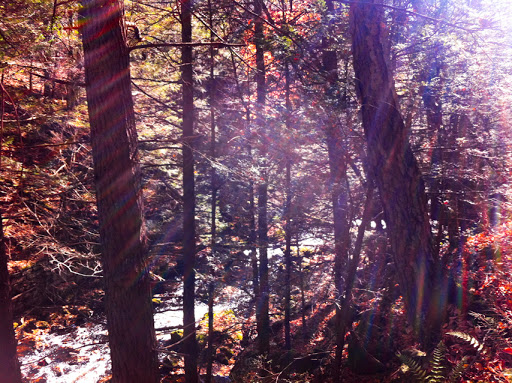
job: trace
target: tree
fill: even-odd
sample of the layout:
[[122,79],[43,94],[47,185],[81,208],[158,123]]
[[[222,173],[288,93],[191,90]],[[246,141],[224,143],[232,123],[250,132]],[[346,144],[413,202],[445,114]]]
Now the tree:
[[[322,67],[325,77],[325,93],[326,102],[330,106],[325,127],[329,164],[332,209],[334,228],[334,244],[335,248],[334,271],[334,282],[336,298],[336,351],[333,376],[337,376],[340,368],[345,335],[343,331],[341,306],[340,302],[343,292],[343,267],[347,263],[350,244],[350,223],[348,211],[349,196],[347,170],[347,156],[345,143],[346,139],[343,135],[343,130],[335,116],[336,111],[331,107],[339,103],[336,96],[338,84],[337,53],[333,45],[333,32],[334,4],[333,0],[326,0],[325,26],[326,30],[322,43],[323,47],[322,58]],[[343,108],[346,106],[338,105]]]
[[258,199],[258,237],[259,259],[259,280],[258,299],[256,309],[258,336],[258,349],[261,354],[268,354],[270,347],[269,288],[268,253],[268,219],[267,215],[268,193],[268,171],[265,157],[267,150],[267,145],[265,131],[265,112],[264,112],[266,96],[266,76],[264,56],[264,47],[265,37],[263,27],[263,0],[254,0],[254,43],[256,47],[256,79],[257,89],[256,112],[257,127],[262,141],[260,144],[263,161],[261,172],[260,182],[257,187]]
[[[291,251],[292,233],[292,199],[291,176],[292,164],[291,155],[292,157],[291,148],[286,148],[285,181],[285,205],[284,209],[285,227],[285,250],[284,254],[285,260],[285,317],[284,321],[285,335],[285,350],[291,350],[291,290],[291,276],[293,264]],[[291,120],[292,107],[290,97],[290,73],[288,60],[285,60],[285,90],[286,112],[285,122],[287,133],[292,129],[290,118]]]
[[145,233],[136,130],[130,80],[129,52],[125,39],[124,8],[122,0],[84,0],[81,13],[83,24],[81,31],[84,54],[86,89],[91,132],[92,150],[105,285],[105,303],[111,353],[113,382],[159,382],[159,377],[149,278],[146,261],[147,250]]
[[354,2],[350,8],[353,60],[357,89],[362,108],[362,119],[368,150],[368,166],[377,186],[383,207],[387,230],[401,289],[406,301],[408,317],[417,332],[425,342],[427,337],[435,338],[437,334],[431,332],[435,326],[429,319],[438,319],[440,313],[435,309],[436,261],[433,255],[433,249],[426,197],[423,179],[408,140],[409,134],[401,115],[389,59],[389,43],[386,25],[383,22],[383,7],[373,2]]
[[[192,46],[184,45],[181,50],[182,59],[181,68],[182,92],[182,108],[183,118],[182,122],[183,140],[183,223],[184,235],[183,239],[184,279],[183,307],[184,319],[184,339],[183,343],[185,356],[185,374],[187,382],[194,383],[198,382],[197,367],[198,350],[197,346],[194,307],[195,309],[195,274],[196,238],[195,211],[196,207],[194,169],[194,124],[195,120],[194,109],[194,95]],[[192,42],[192,10],[193,4],[191,0],[186,0],[181,5],[182,44]]]
[[16,340],[13,328],[13,316],[10,289],[9,274],[7,266],[8,256],[5,248],[2,217],[0,214],[0,383],[22,383],[20,368],[16,353]]
[[[212,162],[210,178],[211,186],[211,214],[210,231],[211,238],[210,242],[211,252],[211,261],[215,262],[216,252],[217,228],[216,224],[217,220],[217,208],[218,188],[219,188],[215,166],[216,156],[216,130],[215,107],[214,108],[216,94],[215,89],[215,53],[213,45],[210,45],[210,80],[212,83],[209,96],[210,108],[210,159]],[[214,353],[213,343],[214,337],[214,299],[215,295],[214,266],[212,266],[212,280],[208,282],[208,323],[207,354],[206,359],[207,367],[205,383],[211,383]],[[213,43],[214,39],[213,10],[211,0],[208,0],[209,27],[210,29],[210,42]]]

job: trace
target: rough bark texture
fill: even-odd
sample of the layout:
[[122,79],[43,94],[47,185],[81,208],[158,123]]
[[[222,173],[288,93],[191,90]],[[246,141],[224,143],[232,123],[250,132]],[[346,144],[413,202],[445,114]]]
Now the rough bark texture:
[[366,2],[356,2],[351,5],[351,23],[353,58],[357,89],[362,106],[362,118],[368,149],[368,165],[380,193],[389,238],[394,258],[399,283],[406,301],[408,317],[421,338],[425,341],[425,336],[437,336],[434,334],[426,335],[432,328],[430,319],[436,318],[435,285],[435,263],[424,183],[419,169],[408,142],[408,132],[400,113],[392,75],[389,65],[389,42],[386,26],[383,21],[383,9],[371,1]]
[[10,292],[9,275],[7,266],[8,258],[5,247],[3,229],[2,217],[0,214],[0,383],[21,383],[21,377],[20,366],[17,358],[16,351],[17,344],[13,327],[13,316],[11,298]]
[[123,19],[123,2],[115,0],[83,1],[82,16],[85,22],[81,30],[84,51],[87,98],[90,122],[93,158],[106,294],[105,302],[111,354],[113,382],[126,383],[159,382],[158,365],[149,280],[146,262],[147,247],[143,219],[143,209],[137,149],[137,137],[131,91],[129,63],[129,53],[125,43]]
[[[184,336],[183,347],[185,355],[185,378],[188,383],[194,383],[198,382],[197,366],[198,348],[196,337],[195,316],[194,310],[195,306],[195,260],[196,256],[195,211],[195,189],[193,143],[195,115],[194,110],[193,60],[192,46],[182,46],[182,66],[181,64],[183,86],[182,91],[182,99],[183,119],[182,123],[183,135],[183,201],[184,231],[183,246],[184,268],[184,292],[183,301],[184,323]],[[182,43],[192,42],[192,0],[184,0],[181,7]]]

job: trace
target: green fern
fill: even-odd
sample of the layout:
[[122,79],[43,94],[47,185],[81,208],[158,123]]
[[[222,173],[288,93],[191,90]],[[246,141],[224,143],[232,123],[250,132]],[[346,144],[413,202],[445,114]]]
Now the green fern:
[[[409,354],[398,353],[397,356],[408,369],[415,378],[418,383],[446,383],[444,382],[455,383],[462,376],[467,364],[467,357],[463,357],[461,361],[450,371],[445,367],[446,348],[445,344],[441,340],[434,350],[433,349],[432,359],[427,369],[423,368],[416,358]],[[481,345],[478,341],[478,344],[475,339],[469,335],[459,332],[453,332],[449,334],[469,342],[474,346],[476,344]]]
[[500,313],[496,312],[493,314],[497,316],[497,318],[479,313],[473,312],[469,312],[470,315],[475,318],[479,326],[484,332],[484,338],[486,341],[490,341],[493,348],[501,348],[510,347],[510,339],[509,326],[503,326],[501,322],[506,322],[506,320]]
[[[427,369],[423,368],[416,358],[411,354],[397,353],[398,357],[416,379],[420,383],[455,383],[461,378],[464,371],[467,366],[468,359],[465,355],[449,372],[445,365],[445,360],[446,348],[445,344],[441,341],[434,350],[432,354],[432,359]],[[468,343],[480,353],[484,354],[488,354],[486,347],[479,341],[471,335],[457,331],[447,332],[447,334],[462,340]]]
[[441,383],[445,382],[446,378],[445,373],[445,367],[443,363],[445,359],[446,347],[444,343],[441,340],[438,345],[434,350],[431,365],[430,373],[427,379],[427,383]]
[[467,359],[468,359],[465,355],[457,364],[453,369],[451,373],[449,378],[448,383],[455,383],[461,378],[464,371],[466,367]]
[[463,340],[464,341],[468,343],[480,353],[484,354],[488,353],[485,347],[482,343],[472,336],[468,334],[461,332],[455,331],[451,331],[453,332],[448,332],[447,334]]
[[425,379],[427,375],[427,371],[423,369],[420,365],[414,358],[409,355],[400,353],[397,354],[397,355],[401,362],[408,367],[409,371],[415,376],[419,383],[420,382],[425,382]]

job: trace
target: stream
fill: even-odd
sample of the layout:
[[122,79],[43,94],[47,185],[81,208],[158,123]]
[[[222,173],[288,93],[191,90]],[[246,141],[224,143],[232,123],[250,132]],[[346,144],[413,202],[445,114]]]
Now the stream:
[[[25,349],[26,346],[21,346],[20,359],[22,374],[27,381],[42,383],[96,383],[110,374],[110,359],[106,326],[98,323],[86,323],[81,326],[74,326],[70,329],[66,329],[66,333],[52,332],[35,329],[30,336],[33,346],[30,350]],[[183,318],[181,310],[176,310],[170,301],[154,315],[155,329],[182,325]],[[200,321],[208,311],[208,305],[201,303],[196,303],[195,318]],[[170,333],[157,332],[158,342],[170,338]],[[222,304],[215,307],[217,312],[227,309],[229,305]]]
[[[24,333],[23,339],[19,343],[18,352],[23,376],[28,382],[47,383],[95,383],[102,382],[110,373],[110,359],[105,318],[96,318],[95,322],[88,322],[81,325],[66,326],[56,331],[50,331],[37,328],[28,333]],[[182,286],[174,292],[161,298],[163,303],[156,311],[154,317],[155,329],[179,326],[183,324],[183,315],[181,310],[177,310],[178,305],[176,297],[182,296]],[[236,308],[241,301],[248,298],[241,290],[231,287],[225,287],[221,293],[221,298],[214,308],[216,313]],[[196,302],[195,317],[198,322],[208,313],[208,307],[205,303]],[[314,248],[323,242],[316,239],[310,239],[302,242],[301,246]],[[171,332],[157,331],[157,339],[160,343],[170,338]],[[280,248],[269,250],[269,259],[276,255],[283,256]]]

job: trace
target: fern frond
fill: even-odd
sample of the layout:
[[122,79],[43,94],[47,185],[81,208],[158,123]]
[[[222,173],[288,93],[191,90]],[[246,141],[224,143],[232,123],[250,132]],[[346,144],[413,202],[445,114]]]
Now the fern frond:
[[447,334],[458,338],[468,343],[479,352],[483,354],[487,354],[487,351],[485,347],[482,343],[472,336],[468,334],[462,332],[456,331],[451,331],[453,332],[448,332]]
[[455,383],[457,382],[459,378],[461,378],[463,373],[466,368],[467,359],[468,359],[465,355],[457,364],[453,369],[450,375],[450,379],[449,379],[448,383]]
[[444,343],[440,341],[437,347],[434,349],[431,364],[431,369],[427,379],[427,383],[442,383],[446,381],[445,371],[445,367],[443,364],[445,357],[446,347]]
[[415,359],[410,356],[406,354],[404,354],[398,353],[397,355],[401,362],[407,366],[411,372],[417,379],[420,382],[426,382],[427,371],[425,371]]

